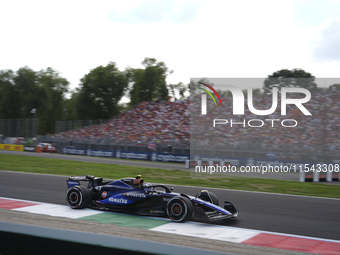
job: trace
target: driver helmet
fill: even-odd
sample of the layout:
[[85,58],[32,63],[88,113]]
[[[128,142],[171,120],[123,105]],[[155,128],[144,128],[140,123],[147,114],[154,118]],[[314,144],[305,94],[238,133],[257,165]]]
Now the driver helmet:
[[154,190],[154,188],[150,186],[153,186],[149,183],[147,183],[143,186],[144,188],[145,193],[153,192]]
[[140,174],[138,174],[137,176],[136,174],[134,181],[133,179],[133,184],[136,185],[141,185],[141,187],[143,183],[143,179],[142,179]]

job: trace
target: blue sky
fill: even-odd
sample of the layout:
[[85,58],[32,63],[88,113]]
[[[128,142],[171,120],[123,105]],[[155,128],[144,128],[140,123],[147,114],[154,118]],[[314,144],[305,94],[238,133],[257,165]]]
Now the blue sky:
[[164,62],[174,73],[168,77],[168,83],[189,82],[191,77],[265,77],[280,69],[302,68],[317,77],[339,77],[340,57],[340,0],[330,0],[284,0],[242,0],[238,1],[220,0],[139,0],[119,1],[115,0],[83,1],[34,1],[10,1],[0,0],[0,21],[2,25],[0,48],[0,69],[9,69],[16,70],[21,67],[28,66],[37,71],[49,67],[54,68],[70,81],[72,90],[77,87],[81,78],[92,69],[100,65],[105,65],[110,61],[116,62],[120,70],[124,70],[127,66],[138,68],[145,57],[152,57]]

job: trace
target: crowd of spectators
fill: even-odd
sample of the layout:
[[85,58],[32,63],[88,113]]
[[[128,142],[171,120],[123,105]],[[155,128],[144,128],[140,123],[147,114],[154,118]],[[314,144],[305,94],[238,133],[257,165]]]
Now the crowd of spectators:
[[[281,100],[279,95],[276,111],[270,115],[264,116],[255,115],[249,111],[248,107],[245,107],[245,115],[232,115],[232,97],[222,98],[223,106],[215,105],[212,100],[208,100],[208,115],[201,115],[201,95],[194,96],[187,100],[171,102],[169,101],[145,102],[102,125],[94,125],[53,135],[52,138],[57,139],[96,141],[100,140],[106,143],[121,145],[147,146],[151,149],[157,146],[164,146],[171,145],[176,147],[189,148],[191,141],[191,146],[209,148],[221,150],[258,151],[271,151],[286,158],[294,159],[295,155],[303,153],[312,155],[329,154],[340,155],[340,93],[330,90],[316,93],[312,93],[312,99],[307,103],[303,104],[312,115],[305,115],[294,105],[287,105],[287,115],[281,115]],[[255,109],[262,110],[272,108],[272,95],[260,94],[253,97],[253,102]],[[251,119],[263,120],[263,127],[250,127],[247,122]],[[296,127],[285,127],[280,123],[285,119],[294,119],[297,123]],[[213,119],[227,119],[229,124],[213,126]],[[285,125],[296,125],[294,121],[284,121]],[[230,121],[241,123],[245,120],[245,125],[239,124],[230,125]],[[259,121],[254,121],[251,125],[261,125]],[[305,97],[296,93],[295,97]],[[275,121],[266,121],[266,119],[275,119]],[[245,97],[245,106],[248,104]],[[192,118],[190,126],[190,114]]]
[[[324,155],[329,154],[336,155],[340,155],[340,93],[333,91],[313,92],[310,101],[302,105],[313,115],[305,115],[294,105],[287,105],[287,115],[281,115],[281,99],[279,95],[276,111],[270,115],[262,116],[255,115],[249,111],[248,107],[245,107],[245,115],[233,115],[232,109],[232,97],[222,98],[223,106],[215,106],[214,102],[208,101],[208,115],[200,115],[201,109],[201,103],[200,96],[197,96],[191,100],[191,112],[196,118],[192,121],[191,138],[192,147],[203,146],[214,148],[249,151],[270,151],[275,152],[283,158],[290,159],[297,159],[299,154],[314,155]],[[253,97],[253,104],[255,109],[262,110],[270,109],[272,105],[272,94],[266,95],[261,94]],[[227,124],[213,126],[213,119],[224,119],[229,120]],[[284,126],[296,126],[294,127],[285,127],[280,123],[286,119],[292,119],[296,121],[284,121]],[[304,98],[306,96],[301,94],[297,94],[292,96]],[[251,119],[255,119],[264,121],[252,121],[248,124]],[[249,127],[257,125],[263,125],[262,127]],[[231,121],[238,124],[230,125]],[[275,119],[275,121],[270,121],[267,119]]]
[[113,119],[105,124],[90,126],[53,135],[52,139],[64,139],[90,141],[100,141],[104,143],[108,143],[116,145],[128,145],[147,146],[151,149],[157,146],[164,146],[189,147],[190,141],[190,127],[189,123],[190,119],[188,100],[182,101],[177,100],[173,102],[167,101],[159,101],[143,102],[135,108],[125,112],[118,117]]

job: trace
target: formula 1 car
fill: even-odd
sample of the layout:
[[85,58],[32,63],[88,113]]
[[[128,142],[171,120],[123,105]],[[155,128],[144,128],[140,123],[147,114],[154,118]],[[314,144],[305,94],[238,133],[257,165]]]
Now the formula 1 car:
[[[218,198],[214,193],[204,190],[194,196],[172,192],[173,189],[161,184],[155,185],[148,183],[144,184],[143,180],[139,174],[134,178],[124,178],[117,180],[104,182],[102,178],[95,177],[91,175],[85,176],[73,176],[66,180],[68,187],[66,198],[68,206],[74,209],[88,208],[133,214],[147,216],[153,216],[168,217],[175,222],[184,222],[188,220],[211,221],[215,221],[230,218],[237,218],[238,212],[232,203],[228,201],[224,201],[224,208],[220,207]],[[87,186],[80,185],[80,181],[88,181]]]

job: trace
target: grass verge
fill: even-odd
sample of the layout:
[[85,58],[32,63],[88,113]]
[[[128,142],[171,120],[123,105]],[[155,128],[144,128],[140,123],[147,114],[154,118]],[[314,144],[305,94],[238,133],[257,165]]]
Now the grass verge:
[[135,167],[120,165],[82,162],[76,161],[54,159],[40,158],[26,156],[10,155],[0,154],[0,170],[35,173],[71,176],[80,175],[86,175],[90,174],[107,179],[117,179],[125,177],[132,177],[136,174],[142,174],[143,178],[146,182],[164,183],[176,185],[185,185],[203,187],[219,188],[277,193],[335,198],[340,198],[340,185],[330,185],[318,183],[306,183],[295,181],[289,181],[268,179],[231,176],[224,175],[212,178],[190,178],[190,171],[169,170],[141,167]]

